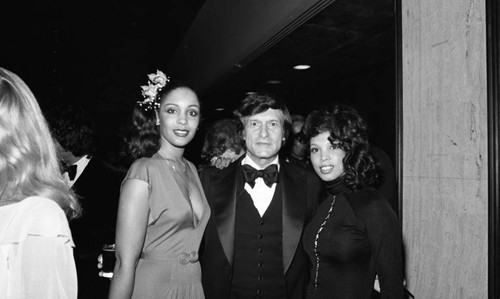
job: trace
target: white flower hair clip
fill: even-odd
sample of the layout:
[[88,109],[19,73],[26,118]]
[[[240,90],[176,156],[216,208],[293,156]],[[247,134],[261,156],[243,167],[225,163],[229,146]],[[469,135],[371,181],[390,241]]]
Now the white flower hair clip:
[[154,73],[148,75],[149,80],[148,81],[148,85],[141,86],[142,90],[142,95],[145,99],[142,101],[137,101],[138,105],[146,111],[159,108],[160,106],[160,100],[158,97],[159,92],[170,82],[170,77],[166,76],[162,71],[157,70],[156,74]]

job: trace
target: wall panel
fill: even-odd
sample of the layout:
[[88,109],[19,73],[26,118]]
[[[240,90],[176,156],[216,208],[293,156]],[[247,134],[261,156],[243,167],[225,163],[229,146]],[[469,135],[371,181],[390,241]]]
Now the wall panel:
[[403,226],[407,260],[407,277],[410,291],[418,298],[487,298],[488,204],[486,63],[486,40],[485,5],[484,0],[416,0],[402,2],[403,144]]

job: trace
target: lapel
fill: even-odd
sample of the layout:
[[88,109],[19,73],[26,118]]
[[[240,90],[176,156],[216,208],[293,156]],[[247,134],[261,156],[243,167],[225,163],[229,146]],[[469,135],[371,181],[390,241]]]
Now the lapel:
[[92,186],[92,180],[95,179],[96,172],[95,169],[96,165],[94,159],[95,158],[92,158],[87,165],[81,174],[73,185],[72,188],[73,189],[82,196],[86,196],[88,192],[89,192],[91,188],[95,188],[95,186]]
[[[234,246],[234,235],[236,204],[238,186],[243,186],[244,179],[241,169],[241,160],[233,162],[234,167],[223,176],[220,177],[215,183],[212,190],[216,190],[217,193],[214,196],[213,214],[215,217],[218,234],[225,254],[230,264],[233,262]],[[242,187],[241,191],[245,191]]]
[[280,181],[282,192],[283,220],[283,227],[282,240],[284,273],[286,273],[291,264],[301,238],[305,215],[305,202],[307,195],[307,188],[305,175],[297,172],[290,168],[286,162],[282,162],[280,168]]
[[[283,211],[283,235],[282,239],[283,251],[283,264],[285,274],[290,266],[300,241],[302,231],[304,222],[305,201],[307,194],[305,175],[294,171],[285,162],[281,162],[279,182],[281,190],[281,196]],[[233,262],[234,248],[234,235],[236,200],[240,194],[237,194],[238,186],[244,186],[244,180],[241,168],[241,161],[239,160],[233,163],[235,167],[225,175],[219,177],[212,187],[214,199],[212,214],[215,217],[217,229],[224,252],[230,264]],[[243,187],[240,187],[241,192],[244,192]]]

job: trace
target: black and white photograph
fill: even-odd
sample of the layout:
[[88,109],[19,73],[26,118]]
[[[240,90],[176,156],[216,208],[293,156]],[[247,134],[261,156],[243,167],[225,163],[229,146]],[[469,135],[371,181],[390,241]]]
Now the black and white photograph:
[[0,299],[251,299],[327,299],[500,298],[500,3],[495,0],[146,0],[26,1],[2,3],[2,34],[0,45]]

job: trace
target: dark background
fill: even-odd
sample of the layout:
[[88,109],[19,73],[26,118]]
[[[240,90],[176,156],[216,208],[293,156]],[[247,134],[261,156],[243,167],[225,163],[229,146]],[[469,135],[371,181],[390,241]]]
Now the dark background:
[[[49,0],[2,4],[3,20],[0,65],[18,74],[32,89],[44,110],[68,104],[84,107],[96,120],[100,150],[107,159],[118,167],[124,167],[117,158],[120,137],[136,101],[141,99],[140,88],[147,80],[146,75],[159,69],[169,74],[168,65],[205,1],[199,0],[185,0],[163,1],[154,0],[100,1],[92,0],[83,2]],[[346,102],[359,110],[370,126],[372,143],[384,150],[393,160],[395,149],[395,25],[393,0],[339,0],[332,3],[243,67],[199,91],[202,104],[203,121],[200,132],[186,152],[188,159],[198,163],[204,128],[218,118],[230,116],[246,92],[263,90],[272,91],[286,101],[292,113],[307,115],[314,108],[332,101]],[[293,71],[292,66],[305,63],[312,66],[308,71]],[[271,84],[268,80],[279,80],[281,84]],[[223,14],[213,18],[225,18]]]

